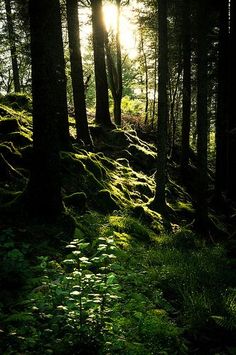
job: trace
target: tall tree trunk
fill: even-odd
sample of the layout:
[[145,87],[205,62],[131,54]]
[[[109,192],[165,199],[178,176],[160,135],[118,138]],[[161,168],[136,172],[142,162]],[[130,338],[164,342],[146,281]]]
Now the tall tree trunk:
[[207,170],[208,166],[207,159],[208,125],[208,115],[207,96],[208,92],[207,83],[208,72],[207,65],[207,48],[208,50],[207,41],[207,4],[205,0],[199,0],[197,6],[197,158],[198,176],[196,213],[196,225],[202,234],[207,234],[208,230],[208,206],[207,201],[208,179],[208,175]]
[[13,23],[11,5],[11,0],[5,0],[5,3],[6,15],[8,32],[10,48],[13,76],[13,80],[15,92],[20,92],[21,90],[20,83],[19,70],[17,58],[16,42],[15,37],[15,33]]
[[143,58],[144,71],[145,75],[145,118],[144,122],[146,126],[148,121],[149,102],[149,84],[148,71],[147,56],[144,47],[143,29],[141,25],[140,26],[140,40],[141,50]]
[[167,135],[168,113],[168,100],[167,95],[168,73],[168,53],[167,30],[167,0],[158,0],[158,22],[159,44],[158,81],[159,84],[158,89],[158,115],[157,138],[157,149],[158,155],[157,162],[156,185],[156,191],[153,203],[157,210],[161,212],[165,212],[166,208],[165,191],[166,184],[167,166]]
[[113,58],[111,49],[108,38],[108,34],[106,33],[105,45],[107,58],[107,65],[108,71],[109,85],[111,90],[114,103],[114,111],[113,109],[114,116],[114,120],[116,125],[121,126],[121,106],[123,89],[122,68],[121,46],[120,41],[120,12],[121,2],[120,0],[116,0],[117,9],[116,26],[116,52]]
[[218,91],[217,104],[216,127],[216,161],[215,184],[215,195],[218,200],[221,196],[222,192],[226,190],[227,180],[227,131],[228,119],[229,111],[228,113],[229,99],[228,101],[229,93],[228,87],[229,79],[229,75],[228,71],[229,63],[229,12],[228,14],[229,6],[229,0],[221,0],[219,4],[219,9],[220,13],[219,20],[219,51],[218,74]]
[[86,107],[85,91],[84,84],[83,72],[81,51],[80,44],[79,14],[78,13],[78,0],[66,0],[67,18],[68,27],[69,47],[70,51],[71,73],[73,93],[73,97],[75,114],[76,128],[77,136],[77,140],[82,140],[85,144],[90,145],[92,144],[91,136],[90,135],[88,125]]
[[[177,76],[175,84],[175,87],[173,88],[173,92],[170,96],[171,104],[170,102],[170,106],[169,121],[170,119],[169,126],[169,157],[172,157],[173,152],[175,143],[176,135],[177,121],[177,117],[176,102],[178,94],[179,84],[182,71],[182,64],[181,60],[179,60],[177,72]],[[171,86],[171,81],[170,83],[170,88]]]
[[31,42],[32,68],[33,121],[33,161],[29,183],[26,192],[28,209],[34,215],[46,218],[54,217],[60,214],[63,209],[60,180],[60,165],[59,152],[61,145],[61,130],[67,118],[66,95],[66,84],[64,68],[64,64],[59,0],[39,0],[41,1],[30,0],[29,4],[30,18]]
[[235,49],[236,34],[236,30],[235,26],[236,26],[235,16],[236,6],[235,1],[231,0],[230,3],[230,90],[229,88],[230,96],[230,109],[229,116],[228,135],[229,133],[228,140],[228,180],[227,193],[228,197],[236,203],[236,175],[235,162],[236,140],[236,128],[235,107],[235,103],[236,99],[235,94],[236,70],[235,65],[236,58]]
[[189,162],[190,134],[191,107],[191,21],[190,14],[191,16],[190,5],[190,0],[183,0],[183,6],[182,10],[183,14],[182,25],[183,51],[183,100],[182,123],[182,130],[181,153],[181,170],[184,177]]
[[154,124],[156,112],[156,103],[157,85],[157,64],[158,60],[157,55],[157,48],[158,50],[157,43],[157,36],[156,34],[155,45],[155,52],[154,69],[154,94],[153,101],[152,116],[151,125],[151,129],[154,130]]
[[120,26],[121,6],[121,0],[116,0],[117,11],[116,26],[116,53],[117,81],[117,92],[116,99],[114,105],[114,117],[115,123],[119,126],[121,126],[121,106],[123,90],[122,68],[121,44],[120,35]]
[[103,17],[102,4],[102,0],[91,0],[92,14],[93,39],[94,59],[95,74],[96,96],[96,110],[95,119],[96,123],[103,125],[101,126],[111,127],[113,126],[111,121],[109,109],[108,84],[107,79],[105,59],[105,27]]

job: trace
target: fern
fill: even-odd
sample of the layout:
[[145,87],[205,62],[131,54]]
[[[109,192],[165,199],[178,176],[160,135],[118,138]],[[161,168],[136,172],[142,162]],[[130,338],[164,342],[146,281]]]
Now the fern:
[[215,321],[217,325],[227,330],[231,331],[236,329],[236,289],[231,289],[229,294],[225,297],[224,303],[225,315],[219,316],[212,316],[211,318]]
[[6,317],[5,322],[7,323],[11,323],[16,322],[23,323],[32,322],[34,319],[33,314],[32,314],[28,312],[18,312],[13,314],[12,314]]

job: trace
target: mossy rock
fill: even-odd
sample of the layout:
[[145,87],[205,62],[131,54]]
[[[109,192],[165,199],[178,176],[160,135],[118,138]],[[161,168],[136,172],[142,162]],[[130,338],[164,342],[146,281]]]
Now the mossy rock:
[[14,200],[19,196],[20,196],[22,192],[16,191],[18,192],[13,191],[5,190],[7,189],[0,188],[0,205],[3,205],[8,203],[12,201],[13,200]]
[[154,192],[151,187],[150,187],[148,183],[144,182],[138,181],[135,186],[138,191],[139,191],[141,195],[144,195],[148,197],[153,197]]
[[125,216],[112,216],[109,218],[109,222],[112,227],[118,232],[122,233],[126,233],[132,237],[138,240],[145,241],[149,241],[153,232],[146,226],[137,218],[127,215],[123,215]]
[[102,190],[101,190],[96,194],[94,198],[94,202],[96,210],[102,213],[107,214],[114,211],[115,210],[119,210],[119,207],[109,190],[104,189]]
[[71,206],[76,208],[79,211],[77,212],[83,214],[86,210],[87,201],[87,197],[85,193],[83,192],[77,192],[75,193],[74,193],[65,197],[64,200],[65,203]]
[[22,161],[22,157],[20,152],[17,150],[12,142],[4,142],[0,144],[0,154],[2,154],[7,161],[14,166],[17,165],[21,165]]
[[129,162],[129,160],[125,158],[119,158],[115,161],[118,163],[126,167],[130,167]]
[[24,110],[31,111],[32,109],[32,100],[30,96],[26,94],[20,93],[10,93],[0,98],[0,102],[5,105],[9,106],[15,110]]
[[5,136],[5,140],[7,140],[13,143],[15,146],[20,147],[26,146],[32,144],[32,139],[28,136],[22,132],[13,132],[11,133],[10,133]]
[[155,152],[150,149],[140,145],[136,144],[130,144],[128,150],[132,157],[133,162],[138,166],[145,170],[149,170],[156,167],[156,160],[157,156]]
[[15,118],[10,118],[6,119],[1,119],[0,122],[0,135],[4,135],[9,134],[13,132],[19,132],[20,130],[20,128],[18,120]]
[[175,247],[184,251],[196,249],[196,237],[192,231],[187,229],[185,230],[183,229],[176,233],[173,237],[173,244]]
[[31,145],[26,145],[20,149],[20,151],[22,158],[22,165],[26,168],[30,168],[33,160],[33,146]]
[[67,192],[67,193],[71,194],[78,190],[85,192],[88,197],[92,198],[95,192],[100,190],[104,188],[104,186],[100,180],[96,178],[92,172],[88,170],[86,164],[87,156],[82,154],[78,155],[79,154],[65,152],[61,152],[62,172],[62,178],[63,186]]

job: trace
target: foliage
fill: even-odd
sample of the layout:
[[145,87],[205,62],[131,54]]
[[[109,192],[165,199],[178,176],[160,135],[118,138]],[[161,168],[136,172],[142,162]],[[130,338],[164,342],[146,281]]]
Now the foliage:
[[82,354],[89,349],[92,353],[101,346],[106,334],[112,331],[110,316],[112,304],[118,297],[118,287],[115,276],[111,268],[112,262],[115,258],[115,251],[114,242],[112,237],[105,238],[99,237],[94,248],[89,248],[89,244],[81,239],[74,239],[66,247],[69,252],[63,261],[51,260],[47,257],[39,257],[36,270],[42,272],[41,283],[33,289],[26,302],[26,309],[4,317],[6,337],[4,350],[11,354],[17,349],[21,351],[53,352],[65,354],[73,352],[78,346]]
[[[2,234],[2,240],[4,259],[4,276],[7,269],[12,272],[11,265],[18,280],[22,280],[21,290],[17,285],[21,295],[15,307],[6,308],[1,305],[2,343],[1,353],[12,354],[17,352],[69,354],[77,353],[86,354],[116,354],[186,354],[199,348],[204,354],[216,349],[224,352],[225,348],[218,340],[215,334],[221,334],[220,340],[229,338],[235,328],[235,293],[236,281],[234,272],[229,269],[224,247],[217,245],[208,247],[190,231],[184,229],[170,235],[161,234],[157,235],[135,218],[121,212],[106,216],[92,212],[76,218],[76,227],[73,240],[66,246],[63,257],[55,253],[55,257],[46,255],[38,257],[36,262],[29,264],[28,257],[29,246],[22,244],[21,248],[14,242],[15,232],[11,230],[5,230]],[[42,249],[40,245],[36,247]]]

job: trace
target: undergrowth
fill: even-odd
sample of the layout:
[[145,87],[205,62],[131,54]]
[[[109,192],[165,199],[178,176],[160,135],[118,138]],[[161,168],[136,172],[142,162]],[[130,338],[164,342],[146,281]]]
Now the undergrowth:
[[[3,267],[1,271],[1,283],[6,283],[7,276],[11,277],[12,286],[21,289],[21,294],[12,295],[13,299],[7,302],[8,295],[3,295],[1,302],[1,314],[0,349],[2,354],[125,354],[129,355],[174,354],[233,354],[236,348],[233,336],[236,329],[236,279],[226,255],[224,247],[219,245],[207,246],[189,230],[182,230],[172,235],[156,234],[136,219],[126,214],[118,213],[107,216],[92,212],[76,218],[76,226],[74,237],[59,254],[42,255],[33,260],[28,256],[33,254],[28,245],[19,245],[15,243],[11,229],[5,230],[1,233],[1,258],[3,255]],[[14,275],[22,281],[16,286],[14,282]]]

